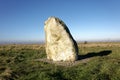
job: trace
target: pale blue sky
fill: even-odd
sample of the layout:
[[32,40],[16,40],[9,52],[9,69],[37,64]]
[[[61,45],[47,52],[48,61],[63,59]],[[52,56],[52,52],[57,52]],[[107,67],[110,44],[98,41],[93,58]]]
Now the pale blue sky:
[[70,30],[71,33],[75,39],[76,40],[84,41],[97,40],[120,40],[120,0],[0,0],[0,42],[5,41],[13,41],[11,42],[18,41],[41,41],[45,40],[44,25],[44,21],[48,19],[47,18],[51,16],[55,16],[63,20],[66,24]]

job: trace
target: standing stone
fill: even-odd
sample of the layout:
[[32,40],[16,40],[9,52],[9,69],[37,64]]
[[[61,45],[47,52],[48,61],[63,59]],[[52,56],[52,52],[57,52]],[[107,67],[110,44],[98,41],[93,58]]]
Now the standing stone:
[[55,61],[73,61],[77,60],[78,56],[78,47],[76,41],[75,41],[70,33],[69,29],[67,27],[63,21],[55,17],[51,17],[46,21],[45,22],[45,26],[44,26],[46,38],[46,49],[47,59],[49,59]]

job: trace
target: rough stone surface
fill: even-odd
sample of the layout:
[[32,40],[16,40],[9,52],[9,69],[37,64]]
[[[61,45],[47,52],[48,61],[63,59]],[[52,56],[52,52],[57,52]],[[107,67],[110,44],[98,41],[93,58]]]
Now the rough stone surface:
[[49,59],[55,61],[73,61],[77,60],[78,56],[78,48],[77,44],[70,33],[69,29],[67,27],[63,21],[55,17],[51,17],[46,21],[45,22],[45,26],[44,26],[46,38],[46,49],[47,59]]

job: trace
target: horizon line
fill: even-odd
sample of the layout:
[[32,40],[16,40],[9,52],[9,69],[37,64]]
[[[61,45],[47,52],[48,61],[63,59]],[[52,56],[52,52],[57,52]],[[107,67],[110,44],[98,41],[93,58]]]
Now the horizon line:
[[[0,44],[44,44],[45,42],[45,40],[41,41],[0,41]],[[76,40],[77,43],[88,42],[120,42],[120,40]]]

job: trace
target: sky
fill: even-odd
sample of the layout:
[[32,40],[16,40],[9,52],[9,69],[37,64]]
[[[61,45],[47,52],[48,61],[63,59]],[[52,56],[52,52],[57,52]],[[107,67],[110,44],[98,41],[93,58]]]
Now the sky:
[[100,41],[105,40],[120,40],[120,0],[0,0],[0,42],[11,42],[38,41],[43,41],[45,40],[44,23],[48,18],[48,17],[53,16],[57,17],[64,21],[65,23],[68,27],[74,39],[78,41],[92,41],[96,40]]

